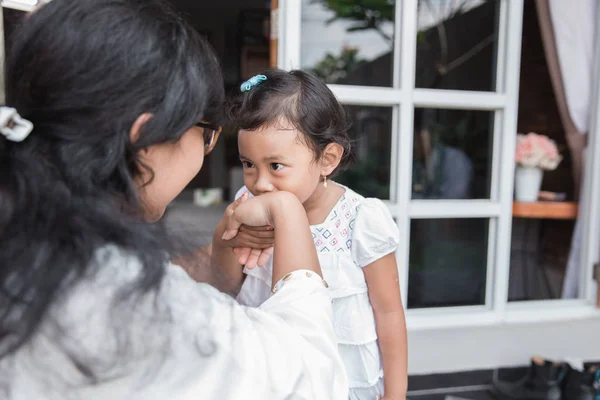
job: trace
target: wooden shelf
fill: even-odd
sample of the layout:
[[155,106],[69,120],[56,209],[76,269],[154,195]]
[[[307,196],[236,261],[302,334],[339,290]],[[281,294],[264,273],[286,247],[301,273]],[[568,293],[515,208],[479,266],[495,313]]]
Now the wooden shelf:
[[521,218],[542,219],[573,220],[577,218],[578,212],[578,203],[574,202],[563,202],[539,201],[537,202],[513,202],[513,217]]

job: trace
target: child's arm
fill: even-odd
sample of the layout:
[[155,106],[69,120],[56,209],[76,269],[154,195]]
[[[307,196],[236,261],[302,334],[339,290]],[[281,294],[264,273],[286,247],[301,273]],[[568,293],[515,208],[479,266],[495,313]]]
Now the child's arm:
[[402,400],[406,399],[407,383],[407,342],[405,318],[400,293],[397,265],[394,253],[392,253],[377,260],[363,268],[369,292],[369,298],[374,311],[377,332],[384,372],[384,400]]
[[382,361],[384,376],[384,400],[405,400],[407,388],[407,343],[405,319],[400,293],[397,265],[394,253],[398,247],[400,233],[387,206],[382,201],[375,199],[364,199],[357,208],[357,212],[352,237],[351,255],[357,266],[362,267],[368,289],[368,293],[375,319],[375,324]]

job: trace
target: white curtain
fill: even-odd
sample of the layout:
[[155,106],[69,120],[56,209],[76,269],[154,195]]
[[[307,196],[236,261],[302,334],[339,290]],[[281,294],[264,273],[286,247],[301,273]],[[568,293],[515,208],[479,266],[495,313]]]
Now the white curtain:
[[597,0],[578,0],[574,1],[554,0],[549,0],[550,10],[560,67],[570,115],[577,129],[583,133],[588,132],[592,72],[593,50],[595,28],[596,6]]
[[[588,132],[590,107],[590,100],[592,81],[592,68],[597,0],[579,0],[575,1],[555,0],[549,0],[549,5],[559,63],[570,117],[581,134]],[[578,298],[579,291],[581,255],[582,220],[578,218],[575,226],[562,294],[563,298]],[[585,199],[580,195],[580,210]],[[583,182],[587,178],[583,172]]]

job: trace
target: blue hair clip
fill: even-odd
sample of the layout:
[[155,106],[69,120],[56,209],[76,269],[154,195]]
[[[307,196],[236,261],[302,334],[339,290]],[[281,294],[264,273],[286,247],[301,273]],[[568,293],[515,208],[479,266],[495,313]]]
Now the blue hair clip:
[[255,86],[259,84],[263,81],[267,80],[267,77],[264,75],[256,75],[244,82],[240,85],[241,92],[245,92],[249,91]]

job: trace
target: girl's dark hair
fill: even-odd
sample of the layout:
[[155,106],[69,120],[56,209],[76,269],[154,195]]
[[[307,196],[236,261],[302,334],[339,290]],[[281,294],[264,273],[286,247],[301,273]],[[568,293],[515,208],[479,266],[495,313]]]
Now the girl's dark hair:
[[[0,134],[0,359],[27,343],[65,291],[103,266],[96,259],[97,250],[108,245],[114,245],[136,255],[142,266],[142,273],[129,294],[147,293],[159,287],[168,260],[181,255],[185,249],[169,235],[163,225],[144,222],[136,180],[140,173],[139,151],[150,146],[176,141],[199,120],[210,118],[212,123],[220,123],[219,109],[224,99],[220,67],[212,48],[167,5],[159,0],[54,0],[28,15],[12,37],[6,67],[6,105],[17,109],[18,114],[34,123],[34,130],[22,143],[9,142]],[[154,116],[144,125],[136,142],[130,142],[130,127],[143,112]]]
[[268,78],[245,92],[238,92],[231,97],[229,109],[231,118],[240,130],[255,130],[261,127],[276,124],[282,120],[288,121],[299,131],[303,133],[318,159],[328,144],[337,143],[343,147],[344,153],[340,163],[334,174],[350,166],[354,160],[354,149],[348,132],[350,127],[349,119],[344,108],[324,82],[313,74],[299,70],[286,71],[278,69],[271,69],[263,74]]

